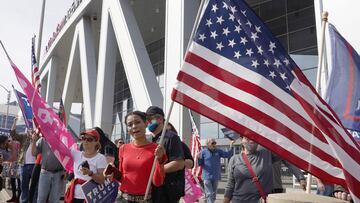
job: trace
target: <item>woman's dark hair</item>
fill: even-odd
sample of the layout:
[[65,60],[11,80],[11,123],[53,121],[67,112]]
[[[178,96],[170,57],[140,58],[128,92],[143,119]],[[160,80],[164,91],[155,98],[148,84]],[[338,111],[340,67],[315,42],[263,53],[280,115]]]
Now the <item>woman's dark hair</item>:
[[146,114],[145,112],[137,111],[132,111],[134,112],[130,112],[125,116],[124,123],[127,124],[126,121],[128,117],[128,116],[132,115],[136,115],[140,117],[145,123],[146,121]]
[[176,133],[177,135],[178,133],[174,126],[169,122],[168,121],[167,129]]
[[[107,137],[103,130],[99,127],[95,127],[92,129],[94,129],[99,133],[100,137],[99,142],[100,144],[97,146],[96,146],[98,150],[101,154],[106,154],[106,151],[109,151],[111,147],[111,149],[113,154],[117,154],[118,153],[116,145]],[[119,157],[117,156],[115,156],[115,159],[114,164],[117,166],[119,162],[118,163]]]
[[0,145],[7,143],[8,139],[8,136],[4,135],[0,135]]

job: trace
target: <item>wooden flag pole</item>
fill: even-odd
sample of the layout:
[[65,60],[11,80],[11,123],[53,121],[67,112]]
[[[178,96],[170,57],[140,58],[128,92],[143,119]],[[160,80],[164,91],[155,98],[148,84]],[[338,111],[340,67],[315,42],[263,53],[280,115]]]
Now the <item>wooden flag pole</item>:
[[[320,87],[321,81],[321,75],[323,63],[324,54],[325,44],[325,31],[326,25],[328,18],[328,11],[327,13],[326,11],[322,13],[322,26],[320,46],[320,50],[318,56],[318,68],[317,72],[316,89],[316,90],[320,96],[321,94],[321,85]],[[306,193],[310,193],[311,192],[311,188],[312,176],[309,172],[307,178]]]

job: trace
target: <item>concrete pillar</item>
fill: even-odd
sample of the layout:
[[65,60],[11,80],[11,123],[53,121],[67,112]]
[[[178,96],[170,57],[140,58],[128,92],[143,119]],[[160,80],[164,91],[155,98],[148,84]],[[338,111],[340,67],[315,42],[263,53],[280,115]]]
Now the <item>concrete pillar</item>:
[[62,97],[64,104],[64,109],[67,116],[66,120],[69,120],[69,115],[75,93],[76,88],[74,88],[78,85],[78,81],[80,77],[80,66],[79,49],[78,36],[78,32],[79,31],[75,30],[72,43],[67,69]]
[[93,127],[93,120],[95,108],[96,83],[97,78],[96,71],[97,73],[96,66],[96,59],[94,45],[94,41],[91,28],[91,22],[89,18],[85,17],[79,21],[77,26],[79,37],[79,47],[81,70],[82,88],[83,98],[83,102],[86,108],[84,108],[85,124],[85,128],[89,128]]
[[46,101],[48,104],[48,105],[53,107],[54,98],[56,85],[57,65],[57,58],[54,56],[52,56],[49,65],[50,65],[48,71],[47,76],[47,80],[46,97]]
[[[165,73],[164,71],[165,80],[164,110],[166,115],[171,104],[171,93],[176,81],[176,77],[180,69],[188,43],[200,3],[200,1],[175,0],[177,1],[167,0],[166,3],[165,48]],[[178,131],[179,135],[187,144],[189,141],[189,137],[191,134],[191,125],[188,110],[184,107],[176,103],[175,104],[170,119],[170,121]],[[199,129],[199,116],[194,116],[196,122]]]
[[109,13],[104,0],[103,4],[101,22],[101,27],[99,47],[98,70],[97,79],[96,94],[95,111],[94,126],[98,126],[102,128],[105,133],[111,135],[112,131],[112,116],[113,112],[114,92],[115,71],[116,65],[116,53],[117,55],[115,35],[111,22],[109,18]]

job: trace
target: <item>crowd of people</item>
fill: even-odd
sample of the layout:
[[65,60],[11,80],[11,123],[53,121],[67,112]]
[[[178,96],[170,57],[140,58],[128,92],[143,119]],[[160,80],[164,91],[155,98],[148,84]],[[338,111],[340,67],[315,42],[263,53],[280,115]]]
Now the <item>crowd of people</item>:
[[[159,145],[160,139],[165,123],[164,113],[162,109],[156,106],[150,106],[146,112],[134,111],[127,114],[124,121],[129,135],[132,137],[132,141],[126,144],[122,138],[115,140],[116,147],[115,151],[102,144],[102,140],[105,135],[103,131],[97,127],[81,132],[79,136],[80,150],[70,149],[73,160],[73,174],[67,174],[63,166],[58,160],[48,144],[39,131],[28,129],[25,134],[17,134],[16,129],[16,119],[15,119],[9,137],[0,135],[0,157],[1,169],[10,179],[13,197],[6,202],[37,203],[56,203],[60,201],[66,184],[68,182],[64,196],[64,203],[85,203],[85,196],[80,185],[91,179],[100,185],[107,179],[118,181],[120,185],[116,202],[127,203],[134,202],[177,203],[185,194],[185,168],[193,168],[194,160],[187,145],[182,142],[174,126],[169,123],[165,128],[163,145]],[[203,148],[198,157],[198,164],[203,168],[201,181],[207,203],[215,203],[218,184],[221,177],[221,167],[220,158],[229,158],[228,169],[228,179],[223,202],[250,203],[257,203],[261,199],[265,200],[268,194],[285,192],[281,183],[280,167],[281,163],[285,164],[296,177],[303,189],[305,189],[306,182],[303,174],[300,170],[246,137],[242,137],[240,141],[241,147],[241,154],[234,155],[233,145],[235,141],[231,141],[229,150],[227,151],[218,148],[215,139],[207,139],[207,146]],[[332,196],[335,190],[319,180],[319,194]],[[151,180],[151,186],[149,194],[145,195],[154,159],[155,159],[155,168]],[[348,200],[350,196],[346,193],[336,193],[337,197]],[[9,168],[3,171],[3,165]],[[0,180],[1,185],[4,180]]]

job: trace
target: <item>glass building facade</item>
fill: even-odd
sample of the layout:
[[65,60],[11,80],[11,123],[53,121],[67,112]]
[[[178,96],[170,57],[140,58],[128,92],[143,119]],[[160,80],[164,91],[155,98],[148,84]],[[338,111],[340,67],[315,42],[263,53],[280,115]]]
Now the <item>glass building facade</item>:
[[[300,1],[288,0],[247,0],[247,2],[270,29],[284,47],[303,71],[304,73],[313,84],[315,83],[317,58],[317,44],[315,18],[314,4],[314,0],[304,0]],[[115,84],[113,115],[113,127],[112,140],[122,137],[129,140],[123,120],[127,112],[133,110],[133,104],[130,91],[126,79],[122,64],[118,64],[116,75]],[[164,94],[164,45],[165,41],[162,37],[161,39],[151,43],[146,46],[152,64],[160,87]],[[202,139],[210,138],[224,138],[221,129],[223,126],[205,117],[200,116],[200,131]],[[161,29],[166,29],[165,26]]]

